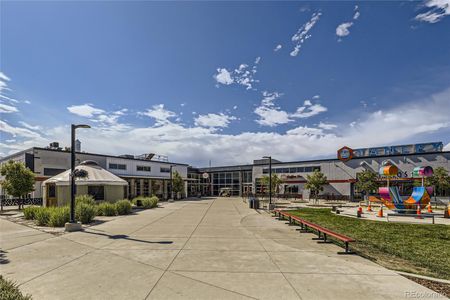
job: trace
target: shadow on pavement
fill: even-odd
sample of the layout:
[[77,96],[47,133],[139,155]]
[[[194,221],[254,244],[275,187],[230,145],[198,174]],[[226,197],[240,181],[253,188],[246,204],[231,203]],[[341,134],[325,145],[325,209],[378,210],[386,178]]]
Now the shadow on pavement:
[[127,235],[112,235],[104,233],[84,231],[81,232],[89,234],[105,236],[111,239],[116,240],[122,239],[127,240],[145,243],[158,244],[171,244],[174,242],[172,241],[149,241],[132,238]]
[[5,264],[9,263],[9,261],[6,257],[6,253],[8,252],[2,250],[1,248],[0,250],[0,264]]

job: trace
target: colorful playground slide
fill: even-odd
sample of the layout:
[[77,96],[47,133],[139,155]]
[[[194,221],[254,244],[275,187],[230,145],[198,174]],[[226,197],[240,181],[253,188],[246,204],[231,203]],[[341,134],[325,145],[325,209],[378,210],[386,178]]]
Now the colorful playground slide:
[[428,203],[429,203],[431,199],[428,192],[426,187],[415,187],[414,186],[412,195],[404,203],[411,207],[409,208],[417,208],[417,205],[421,204],[421,208],[425,208]]
[[390,187],[380,187],[379,190],[380,197],[383,203],[387,208],[392,209],[405,209],[405,207],[402,199],[399,192],[398,187],[394,186]]
[[389,186],[389,178],[395,175],[398,170],[396,166],[390,165],[382,165],[379,171],[380,175],[387,177],[388,187],[379,187],[379,193],[381,202],[389,209],[406,210],[415,210],[420,205],[421,209],[425,208],[431,201],[430,195],[433,191],[432,187],[424,187],[424,178],[433,175],[433,170],[430,166],[422,167],[420,166],[413,169],[413,177],[422,177],[422,187],[414,187],[412,194],[407,200],[403,201],[397,186]]

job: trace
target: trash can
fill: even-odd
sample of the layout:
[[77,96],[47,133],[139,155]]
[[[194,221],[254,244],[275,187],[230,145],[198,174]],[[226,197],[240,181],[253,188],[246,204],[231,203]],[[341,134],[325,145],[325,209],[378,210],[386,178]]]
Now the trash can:
[[260,206],[258,205],[260,204],[259,201],[260,200],[254,199],[253,209],[254,208],[255,209],[259,209]]

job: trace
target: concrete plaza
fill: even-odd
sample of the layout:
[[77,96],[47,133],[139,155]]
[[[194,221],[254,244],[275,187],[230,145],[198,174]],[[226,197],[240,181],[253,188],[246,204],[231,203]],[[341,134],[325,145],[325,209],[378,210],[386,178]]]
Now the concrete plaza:
[[20,289],[25,293],[29,293],[36,299],[373,299],[439,298],[436,293],[370,261],[356,255],[337,255],[342,249],[333,244],[318,244],[310,233],[299,233],[296,229],[272,218],[266,213],[252,210],[239,198],[219,198],[169,203],[163,203],[159,208],[140,211],[132,215],[111,218],[100,224],[86,228],[83,232],[70,233],[57,236],[0,219],[0,274],[20,284]]

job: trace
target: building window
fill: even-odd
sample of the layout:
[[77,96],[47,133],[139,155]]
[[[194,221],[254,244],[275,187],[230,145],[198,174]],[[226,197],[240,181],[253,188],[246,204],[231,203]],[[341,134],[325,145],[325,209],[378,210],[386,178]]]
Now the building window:
[[104,186],[88,186],[88,194],[92,196],[95,200],[104,200]]
[[160,170],[161,173],[170,173],[170,168],[165,167],[161,167]]
[[109,169],[125,170],[127,169],[125,164],[119,164],[113,163],[109,163]]
[[139,166],[139,165],[136,167],[138,172],[139,171],[151,172],[151,167],[149,166]]
[[65,169],[49,168],[44,168],[44,175],[47,176],[54,176],[61,173],[65,171]]

